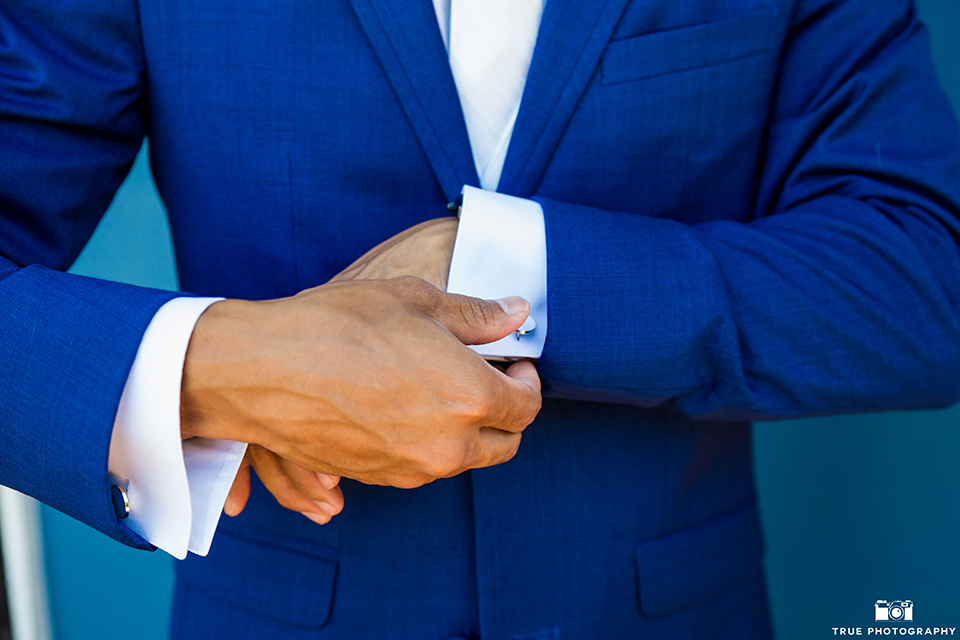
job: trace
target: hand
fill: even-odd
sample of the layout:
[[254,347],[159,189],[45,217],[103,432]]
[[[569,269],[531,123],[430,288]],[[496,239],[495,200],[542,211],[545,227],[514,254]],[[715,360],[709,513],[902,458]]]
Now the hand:
[[458,227],[458,220],[454,217],[446,217],[423,222],[381,243],[369,251],[332,279],[331,283],[353,280],[388,279],[401,276],[417,276],[445,291]]
[[533,364],[520,362],[501,373],[463,345],[490,342],[515,332],[530,311],[522,299],[508,299],[501,304],[445,293],[416,277],[329,283],[286,299],[258,302],[227,300],[212,304],[197,322],[185,359],[180,421],[185,434],[255,443],[304,469],[373,483],[409,488],[471,469],[503,463],[515,454],[523,432],[540,408],[539,380]]
[[[245,507],[250,491],[249,469],[252,465],[265,486],[284,507],[298,512],[322,526],[343,509],[343,497],[338,485],[339,477],[309,471],[257,445],[250,445],[225,503],[224,512],[230,516],[239,515]],[[415,275],[425,279],[441,289],[445,289],[458,223],[457,218],[449,217],[424,222],[393,237],[369,251],[334,278],[332,282],[360,279],[387,279],[401,275]]]
[[343,509],[344,501],[342,492],[338,485],[340,477],[309,471],[296,465],[257,445],[249,445],[224,506],[224,512],[230,516],[239,515],[245,507],[250,491],[250,477],[249,470],[252,466],[263,484],[285,508],[302,513],[307,518],[321,525],[325,524]]

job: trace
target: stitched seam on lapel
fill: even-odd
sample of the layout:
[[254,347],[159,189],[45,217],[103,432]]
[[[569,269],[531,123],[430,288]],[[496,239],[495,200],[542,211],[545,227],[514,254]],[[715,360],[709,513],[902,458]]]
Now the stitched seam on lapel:
[[[594,37],[591,33],[591,37],[586,40],[578,55],[579,61],[571,70],[566,79],[564,89],[559,95],[551,110],[551,114],[555,114],[557,107],[564,102],[572,91],[570,87],[571,82],[584,65],[583,60],[584,53],[589,47],[594,39]],[[535,157],[543,146],[546,135],[554,126],[555,116],[551,115],[543,135],[534,150]],[[606,12],[609,3],[608,1],[597,20],[591,28],[591,32],[595,32],[602,19]],[[580,92],[576,99],[576,104],[579,104],[584,92]],[[570,118],[566,118],[563,128],[564,130],[568,126]],[[529,166],[521,179],[521,183],[526,176],[526,174],[530,171]],[[599,62],[599,58],[594,66],[594,71]],[[571,112],[575,111],[575,105]]]
[[[571,69],[564,81],[564,88],[550,107],[550,116],[525,164],[523,172],[509,186],[510,191],[519,194],[535,194],[546,170],[552,160],[561,139],[586,91],[591,78],[599,66],[603,49],[627,5],[628,1],[621,2],[618,11],[611,0],[607,0],[597,19],[590,28],[590,33],[577,55],[578,61]],[[559,106],[570,102],[570,113],[564,117],[562,123],[558,123],[556,113]],[[588,65],[584,55],[592,47],[599,49],[598,54]],[[601,38],[597,34],[599,27],[606,22],[610,27],[610,33]],[[575,89],[571,87],[575,79],[584,76],[580,85]],[[547,145],[552,145],[553,149],[547,153]]]
[[[423,120],[429,128],[429,132],[433,137],[439,152],[445,161],[449,170],[458,182],[462,181],[456,170],[456,166],[442,143],[442,139],[438,132],[425,107],[423,99],[416,86],[411,80],[411,73],[398,51],[397,46],[389,30],[385,25],[384,17],[379,6],[371,2],[375,14],[386,39],[389,43],[392,55],[403,72],[404,79],[408,86],[411,95],[415,97],[416,105],[419,110]],[[402,105],[404,104],[403,97],[399,96]],[[456,108],[460,108],[459,101]],[[444,186],[441,180],[441,189]]]

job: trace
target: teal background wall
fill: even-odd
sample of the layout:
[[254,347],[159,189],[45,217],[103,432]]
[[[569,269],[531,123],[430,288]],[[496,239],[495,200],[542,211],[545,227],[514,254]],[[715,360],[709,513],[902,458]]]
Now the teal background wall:
[[[832,627],[862,627],[864,635],[874,623],[874,603],[878,600],[914,600],[914,625],[924,627],[954,627],[960,632],[960,406],[946,411],[878,414],[759,424],[754,429],[755,461],[767,546],[766,566],[775,626],[779,640],[810,640],[833,637]],[[960,114],[960,0],[919,0],[918,5],[931,33],[931,48],[944,86]]]
[[[128,548],[44,505],[41,509],[54,637],[59,640],[108,640],[117,639],[160,640],[167,637],[169,610],[172,602],[173,558],[162,552],[149,553]],[[71,270],[76,273],[170,290],[178,289],[174,257],[166,213],[157,196],[144,148],[131,172],[87,246]]]
[[[779,640],[810,640],[833,637],[832,627],[872,627],[875,600],[911,599],[915,604],[915,626],[927,627],[960,626],[960,408],[937,412],[885,414],[761,424],[755,429],[756,467],[768,547],[767,568],[774,621]],[[166,637],[173,575],[171,558],[160,552],[152,554],[130,550],[46,507],[42,513],[55,633],[59,640],[123,638],[158,640]],[[148,286],[176,289],[176,278],[166,219],[142,155],[73,271]],[[960,0],[920,0],[921,13],[930,26],[933,51],[942,80],[960,111]]]

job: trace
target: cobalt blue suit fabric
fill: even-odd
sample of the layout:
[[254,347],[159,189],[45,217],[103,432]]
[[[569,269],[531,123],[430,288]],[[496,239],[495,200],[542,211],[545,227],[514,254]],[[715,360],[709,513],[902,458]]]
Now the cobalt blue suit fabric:
[[[257,483],[245,514],[222,522],[210,556],[180,563],[172,634],[179,638],[563,638],[768,638],[748,421],[841,412],[949,405],[958,397],[960,274],[960,133],[930,63],[924,30],[907,0],[548,1],[500,190],[541,202],[547,227],[550,333],[539,365],[548,399],[512,462],[407,491],[343,482],[347,508],[324,528],[285,510]],[[144,327],[171,294],[64,275],[106,206],[147,132],[157,184],[169,211],[182,286],[187,293],[260,299],[284,296],[324,282],[373,245],[423,220],[438,217],[464,184],[477,185],[464,124],[431,3],[405,0],[25,0],[0,3],[0,254],[0,479],[131,545],[148,546],[112,515],[105,468],[115,407]]]

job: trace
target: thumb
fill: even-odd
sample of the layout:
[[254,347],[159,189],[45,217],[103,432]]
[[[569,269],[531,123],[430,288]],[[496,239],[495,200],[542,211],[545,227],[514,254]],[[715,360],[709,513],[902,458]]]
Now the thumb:
[[439,322],[464,344],[473,345],[490,343],[509,335],[518,329],[526,319],[530,311],[529,303],[521,297],[512,296],[493,301],[453,294],[445,294],[442,302],[434,310],[434,319]]

